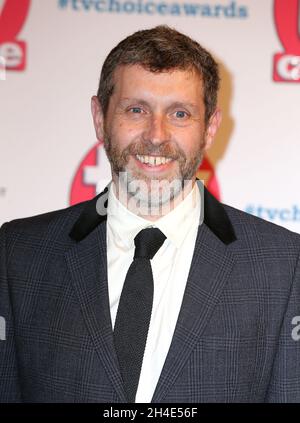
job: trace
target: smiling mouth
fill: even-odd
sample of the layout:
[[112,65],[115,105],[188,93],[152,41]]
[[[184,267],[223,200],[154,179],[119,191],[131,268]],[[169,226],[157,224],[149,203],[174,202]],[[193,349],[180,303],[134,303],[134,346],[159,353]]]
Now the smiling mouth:
[[164,165],[171,162],[173,159],[168,157],[162,156],[141,155],[140,155],[135,155],[135,157],[140,163],[145,164],[149,166],[155,167],[156,166]]

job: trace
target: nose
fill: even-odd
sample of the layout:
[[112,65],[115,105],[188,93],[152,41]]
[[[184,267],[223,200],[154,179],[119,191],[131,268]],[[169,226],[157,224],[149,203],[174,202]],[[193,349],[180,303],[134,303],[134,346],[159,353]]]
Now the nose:
[[146,141],[150,141],[153,144],[160,144],[170,140],[170,134],[168,128],[168,124],[166,120],[166,117],[160,114],[158,115],[153,115],[149,120],[147,123],[147,127],[145,129],[143,136]]

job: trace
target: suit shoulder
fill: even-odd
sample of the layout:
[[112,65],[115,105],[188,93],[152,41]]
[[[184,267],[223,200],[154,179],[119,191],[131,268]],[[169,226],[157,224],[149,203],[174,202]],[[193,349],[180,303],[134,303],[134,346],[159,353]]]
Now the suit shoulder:
[[250,241],[253,240],[259,241],[263,243],[265,242],[271,245],[277,245],[282,247],[285,243],[290,246],[294,245],[294,247],[300,250],[300,234],[291,231],[283,227],[267,221],[263,219],[227,205],[223,204],[236,233],[238,239],[245,238]]
[[61,209],[48,212],[41,214],[23,218],[15,219],[11,221],[4,223],[1,228],[1,232],[6,231],[7,241],[22,237],[33,237],[36,239],[60,239],[62,242],[64,239],[69,241],[69,232],[85,206],[90,201],[86,201],[81,203]]

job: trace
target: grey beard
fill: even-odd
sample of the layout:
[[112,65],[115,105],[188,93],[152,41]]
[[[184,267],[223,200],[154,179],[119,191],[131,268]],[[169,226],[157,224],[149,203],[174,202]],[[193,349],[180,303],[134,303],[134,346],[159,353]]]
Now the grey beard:
[[119,182],[122,189],[142,207],[153,208],[159,208],[169,203],[180,194],[184,187],[184,181],[180,179],[175,179],[171,181],[165,180],[154,179],[148,182],[148,183],[141,179],[141,180],[136,179],[129,171],[119,173]]
[[[193,157],[188,161],[183,152],[177,146],[177,150],[172,152],[174,157],[178,160],[179,166],[178,171],[173,180],[155,178],[151,179],[146,179],[137,174],[135,175],[126,169],[128,161],[128,154],[140,153],[140,151],[136,150],[134,145],[121,153],[116,146],[114,147],[110,138],[107,135],[104,139],[104,146],[114,174],[117,176],[120,190],[126,198],[130,200],[133,207],[136,203],[136,208],[142,207],[151,210],[169,206],[173,199],[180,195],[185,188],[186,184],[190,183],[201,163],[203,158],[203,151],[200,146]],[[151,144],[147,147],[151,150]],[[164,151],[162,151],[161,155],[164,155]]]

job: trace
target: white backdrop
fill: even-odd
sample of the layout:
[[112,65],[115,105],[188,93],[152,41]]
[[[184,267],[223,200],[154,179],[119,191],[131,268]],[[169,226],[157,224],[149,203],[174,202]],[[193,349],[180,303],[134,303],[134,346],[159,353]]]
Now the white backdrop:
[[[98,191],[110,178],[109,166],[101,145],[97,147],[90,111],[90,97],[96,93],[101,66],[104,59],[113,46],[123,38],[136,30],[162,24],[167,24],[193,37],[212,52],[222,68],[222,85],[220,101],[224,116],[223,125],[199,175],[206,178],[209,188],[224,202],[296,231],[300,232],[299,166],[300,150],[300,0],[209,0],[161,0],[0,0],[0,138],[0,223],[19,217],[29,216],[64,207],[97,194],[95,181],[102,179]],[[274,68],[274,54],[285,53],[279,57]],[[275,6],[280,20],[275,26]]]

